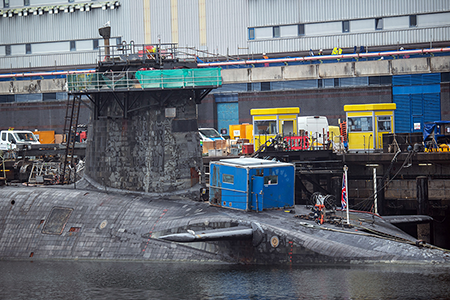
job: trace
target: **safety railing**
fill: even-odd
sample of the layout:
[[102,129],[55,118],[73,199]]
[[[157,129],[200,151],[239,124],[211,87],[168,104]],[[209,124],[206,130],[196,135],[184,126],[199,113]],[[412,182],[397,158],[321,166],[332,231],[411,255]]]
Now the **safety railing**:
[[67,74],[68,91],[73,93],[87,91],[120,90],[164,89],[178,89],[191,88],[210,87],[214,88],[222,85],[221,68],[204,68],[200,69],[185,69],[151,70],[128,71],[118,72],[90,72],[74,74]]
[[140,61],[150,60],[175,59],[180,56],[176,43],[154,44],[135,44],[133,41],[129,42],[124,41],[118,45],[111,45],[99,46],[98,62],[135,61],[142,60]]

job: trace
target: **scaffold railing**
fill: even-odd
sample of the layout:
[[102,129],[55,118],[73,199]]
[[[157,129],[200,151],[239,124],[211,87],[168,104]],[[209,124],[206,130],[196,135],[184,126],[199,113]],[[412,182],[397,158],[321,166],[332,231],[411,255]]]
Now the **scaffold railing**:
[[100,72],[91,72],[72,74],[67,75],[68,92],[96,91],[117,90],[124,90],[163,89],[177,89],[190,88],[213,87],[218,87],[222,85],[221,68],[204,68],[200,69],[168,69],[128,71],[112,72],[114,71]]

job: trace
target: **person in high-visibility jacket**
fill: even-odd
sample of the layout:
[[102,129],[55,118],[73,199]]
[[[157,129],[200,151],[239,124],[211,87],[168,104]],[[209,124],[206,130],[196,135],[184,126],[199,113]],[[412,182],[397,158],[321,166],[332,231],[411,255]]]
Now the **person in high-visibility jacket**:
[[[332,53],[332,55],[338,55],[342,54],[342,49],[340,48],[334,47]],[[340,58],[336,59],[339,61],[340,61]]]
[[[267,53],[263,53],[263,58],[265,59],[269,59],[269,57],[265,54]],[[269,65],[269,63],[264,63],[264,67],[268,67]]]

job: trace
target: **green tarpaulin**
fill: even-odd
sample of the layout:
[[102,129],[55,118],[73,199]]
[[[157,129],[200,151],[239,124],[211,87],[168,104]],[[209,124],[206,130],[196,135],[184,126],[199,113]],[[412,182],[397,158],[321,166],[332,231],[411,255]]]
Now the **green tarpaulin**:
[[143,88],[181,88],[188,87],[211,86],[220,86],[222,83],[220,68],[206,68],[204,69],[182,69],[158,70],[140,71],[136,72],[136,77]]

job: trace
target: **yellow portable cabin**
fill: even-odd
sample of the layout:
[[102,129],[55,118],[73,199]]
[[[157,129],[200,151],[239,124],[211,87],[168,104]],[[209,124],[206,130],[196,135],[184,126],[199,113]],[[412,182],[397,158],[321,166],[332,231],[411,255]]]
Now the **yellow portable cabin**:
[[251,109],[253,129],[253,134],[255,150],[256,150],[269,139],[275,137],[278,133],[284,136],[297,135],[298,121],[298,115],[301,109],[297,107],[286,107],[284,108],[271,108]]
[[369,104],[347,105],[344,106],[344,110],[346,114],[348,141],[348,150],[351,152],[356,152],[361,151],[374,152],[383,148],[383,139],[381,135],[394,132],[394,111],[396,108],[396,103],[378,103],[376,104]]

